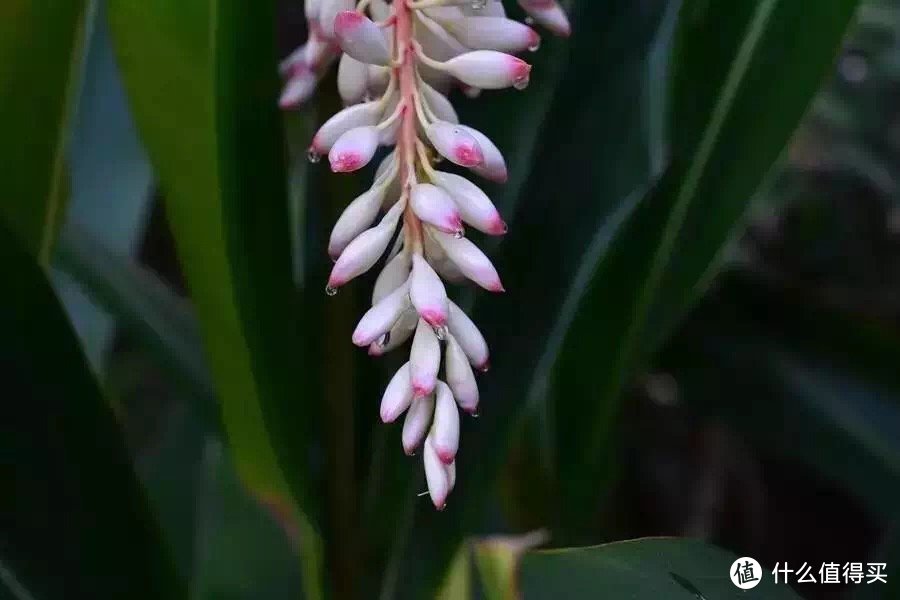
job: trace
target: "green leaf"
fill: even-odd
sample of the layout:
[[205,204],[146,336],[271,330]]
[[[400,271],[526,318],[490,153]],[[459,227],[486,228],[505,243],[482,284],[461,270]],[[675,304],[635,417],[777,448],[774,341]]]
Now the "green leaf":
[[80,285],[86,295],[98,306],[117,319],[121,327],[132,333],[162,368],[194,398],[199,400],[208,422],[218,422],[218,411],[214,405],[215,393],[209,369],[204,356],[196,318],[187,302],[179,297],[156,276],[128,258],[113,252],[77,225],[71,223],[62,230],[57,248],[56,265]]
[[276,99],[278,86],[273,36],[276,17],[272,3],[221,2],[187,3],[171,0],[111,0],[109,18],[115,47],[135,117],[165,194],[166,211],[197,314],[220,402],[223,423],[239,476],[255,495],[299,530],[307,595],[314,600],[322,595],[318,514],[309,459],[316,406],[303,398],[305,360],[300,336],[299,311],[292,279],[284,147]]
[[849,0],[801,6],[791,0],[762,0],[738,5],[689,0],[682,5],[673,65],[672,132],[671,165],[664,179],[631,216],[598,264],[566,336],[553,376],[557,478],[567,510],[561,517],[570,521],[582,518],[595,502],[601,485],[592,474],[609,459],[610,423],[616,413],[617,401],[630,376],[657,346],[715,272],[723,249],[741,221],[751,200],[791,136],[829,67],[857,3]]
[[36,598],[87,597],[108,598],[186,598],[142,489],[136,478],[115,417],[92,376],[74,334],[40,267],[28,251],[18,245],[6,227],[0,224],[0,259],[6,284],[0,299],[0,328],[7,340],[2,347],[2,376],[9,390],[16,390],[17,400],[9,402],[0,436],[0,455],[4,456],[4,480],[15,493],[3,494],[0,504],[4,537],[2,557],[20,585]]
[[[106,18],[105,2],[95,2],[96,9],[89,11],[82,81],[71,124],[71,138],[67,154],[71,176],[70,194],[63,228],[73,223],[87,230],[109,250],[128,256],[135,254],[143,235],[153,202],[152,173],[148,158],[140,143],[127,102],[113,54]],[[115,330],[115,320],[90,302],[75,283],[65,277],[57,277],[54,283],[95,372],[104,373]]]
[[727,422],[757,447],[808,464],[826,478],[851,491],[872,513],[892,517],[900,500],[900,441],[895,433],[900,429],[900,383],[890,365],[900,350],[900,333],[889,324],[871,323],[861,317],[821,306],[815,299],[743,276],[729,276],[723,280],[720,291],[703,305],[660,357],[660,367],[676,376],[685,403],[698,415]]
[[795,600],[799,598],[788,585],[776,584],[772,574],[763,564],[760,583],[750,591],[740,590],[730,579],[731,566],[738,556],[696,540],[686,539],[651,538],[609,544],[594,547],[534,552],[526,555],[521,565],[520,584],[524,597],[537,599],[591,597],[626,598],[636,600],[664,598],[674,600],[718,600],[752,598],[764,598],[768,600]]
[[52,0],[5,0],[0,10],[0,125],[5,142],[0,145],[0,163],[3,167],[4,202],[0,203],[0,215],[31,252],[46,261],[52,248],[54,237],[62,218],[65,195],[65,158],[68,106],[80,70],[85,4],[83,0],[60,2]]

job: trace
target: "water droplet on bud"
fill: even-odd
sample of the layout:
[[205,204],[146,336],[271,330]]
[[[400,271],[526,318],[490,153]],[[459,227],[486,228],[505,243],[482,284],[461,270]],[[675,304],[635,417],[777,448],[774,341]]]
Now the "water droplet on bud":
[[471,5],[470,5],[473,10],[483,10],[486,6],[488,0],[471,0]]
[[439,327],[434,330],[436,336],[438,340],[443,341],[447,339],[448,330],[446,326],[442,327]]
[[530,82],[530,77],[526,76],[521,78],[517,79],[513,82],[513,87],[517,90],[521,91],[527,88]]
[[534,25],[535,23],[534,17],[528,16],[525,19],[525,23],[530,26]]
[[329,286],[325,288],[325,292],[327,296],[332,297],[336,295],[338,291],[337,289]]
[[471,413],[471,417],[476,419],[480,417],[480,413],[477,411]]
[[458,231],[454,232],[453,237],[456,239],[461,239],[465,236],[464,231],[460,230],[456,230]]
[[531,52],[535,52],[539,51],[541,44],[539,39],[534,45],[528,47],[528,51]]
[[314,164],[320,162],[321,158],[321,155],[313,149],[309,148],[307,156],[309,162]]

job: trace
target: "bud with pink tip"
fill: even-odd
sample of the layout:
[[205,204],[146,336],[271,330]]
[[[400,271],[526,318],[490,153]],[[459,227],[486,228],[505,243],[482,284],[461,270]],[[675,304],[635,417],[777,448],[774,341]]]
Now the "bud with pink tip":
[[320,0],[321,6],[319,12],[319,23],[322,35],[326,38],[330,39],[335,37],[335,21],[337,17],[341,12],[353,10],[356,4],[355,0]]
[[438,232],[434,232],[435,238],[447,255],[450,260],[454,262],[466,277],[488,291],[497,292],[505,291],[496,269],[491,262],[478,247],[466,238],[457,238]]
[[383,395],[380,410],[380,417],[384,423],[393,423],[410,405],[413,399],[413,391],[410,383],[409,370],[409,363],[405,363],[394,375],[388,385]]
[[353,343],[360,347],[366,347],[378,340],[390,330],[410,304],[407,285],[402,285],[369,309],[360,320],[352,336]]
[[448,301],[445,288],[442,281],[423,257],[419,255],[413,255],[413,266],[410,281],[410,294],[411,300],[421,318],[433,327],[438,328],[446,325],[448,314]]
[[367,126],[351,129],[339,137],[329,152],[329,161],[333,172],[340,173],[352,172],[360,169],[369,163],[377,150],[379,139],[379,130],[373,126]]
[[478,50],[462,54],[444,63],[444,69],[460,81],[468,85],[482,89],[501,89],[511,87],[522,89],[527,86],[530,78],[531,65],[511,55],[491,50]]
[[386,66],[390,63],[390,54],[381,30],[367,16],[355,11],[345,11],[338,14],[334,23],[335,36],[342,50],[357,60],[364,63]]
[[484,192],[477,186],[467,179],[458,175],[444,172],[436,172],[434,176],[436,184],[448,192],[458,208],[463,220],[480,231],[492,235],[504,235],[507,231],[507,227],[495,206]]
[[370,126],[374,126],[378,121],[384,110],[379,102],[369,102],[348,107],[338,112],[324,123],[315,134],[310,147],[311,151],[321,155],[329,152],[340,137],[352,129]]
[[564,37],[568,37],[571,33],[571,27],[567,15],[560,5],[554,0],[519,0],[520,6],[538,23],[557,35]]
[[444,121],[435,121],[427,127],[426,134],[437,152],[455,164],[466,167],[475,167],[484,164],[484,154],[476,139],[460,125],[455,124]]
[[506,163],[502,154],[495,144],[486,136],[478,130],[461,124],[460,127],[474,138],[482,150],[484,158],[483,164],[471,168],[475,173],[491,181],[499,183],[505,183],[508,178],[508,172]]
[[452,488],[452,484],[455,480],[455,473],[451,476],[450,469],[439,458],[433,444],[433,431],[426,438],[423,448],[423,460],[429,494],[433,504],[439,510],[443,510],[446,506],[446,500]]
[[376,280],[373,290],[372,299],[373,306],[386,296],[405,283],[408,279],[410,274],[412,263],[412,259],[410,253],[405,251],[401,251],[388,261]]
[[438,382],[436,388],[436,398],[434,418],[432,429],[433,445],[439,459],[446,465],[453,463],[458,450],[460,430],[460,425],[458,409],[450,388],[443,382]]
[[452,234],[461,234],[463,230],[462,219],[456,204],[453,200],[443,189],[431,184],[422,183],[412,186],[410,198],[410,205],[413,211],[419,219],[441,231]]
[[430,395],[413,399],[404,421],[402,433],[402,444],[405,452],[408,456],[412,456],[417,448],[421,445],[430,427],[434,411],[434,397]]
[[378,225],[365,231],[352,241],[343,251],[333,267],[327,284],[330,289],[337,289],[359,275],[369,270],[378,260],[387,248],[394,234],[395,229],[404,208],[404,203],[397,203],[385,216]]
[[338,66],[337,83],[339,94],[344,104],[349,106],[359,103],[365,98],[368,87],[368,65],[357,60],[347,54],[342,54]]
[[540,45],[540,36],[531,27],[510,19],[499,17],[465,17],[460,19],[446,20],[444,25],[452,35],[467,47],[513,53],[521,52],[527,49],[536,48]]
[[453,335],[448,335],[445,353],[445,377],[454,397],[462,410],[472,414],[477,412],[479,401],[479,392],[473,371],[469,361],[458,342]]
[[482,334],[473,321],[454,303],[450,300],[448,326],[450,332],[454,337],[472,365],[477,369],[483,371],[487,370],[489,366],[489,351],[488,346]]
[[433,393],[436,384],[441,355],[439,341],[431,326],[427,324],[424,320],[420,320],[417,326],[410,353],[410,366],[411,382],[414,392],[414,396],[418,398]]

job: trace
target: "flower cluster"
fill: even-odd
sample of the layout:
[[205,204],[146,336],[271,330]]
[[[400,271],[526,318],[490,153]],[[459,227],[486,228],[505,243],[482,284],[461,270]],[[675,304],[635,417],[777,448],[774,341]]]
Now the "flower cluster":
[[[412,340],[409,360],[395,373],[384,393],[380,410],[383,422],[392,423],[406,413],[402,434],[403,449],[411,456],[421,445],[428,488],[434,505],[441,510],[455,483],[455,458],[459,444],[460,410],[476,416],[480,399],[474,372],[488,370],[489,356],[486,340],[468,316],[448,298],[443,281],[470,280],[492,293],[505,290],[491,261],[465,235],[466,225],[488,235],[503,235],[508,228],[492,202],[479,187],[457,174],[436,170],[433,166],[443,158],[492,181],[505,182],[508,170],[500,150],[483,133],[461,124],[447,95],[456,85],[472,98],[485,89],[526,88],[532,66],[513,55],[539,47],[540,37],[531,27],[507,18],[501,2],[491,0],[306,0],[309,40],[280,65],[287,82],[280,103],[287,109],[309,99],[324,71],[339,57],[338,88],[346,108],[333,116],[316,132],[308,154],[313,162],[326,154],[333,172],[353,172],[372,162],[380,146],[395,147],[379,164],[372,187],[348,204],[331,233],[327,251],[335,261],[326,289],[329,295],[388,256],[372,293],[372,305],[353,331],[352,342],[377,357]],[[530,19],[563,36],[570,32],[567,17],[555,0],[518,0]]]

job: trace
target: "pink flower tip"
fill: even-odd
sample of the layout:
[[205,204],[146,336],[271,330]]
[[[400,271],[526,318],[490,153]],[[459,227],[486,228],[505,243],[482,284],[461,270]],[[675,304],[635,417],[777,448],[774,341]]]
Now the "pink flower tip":
[[380,415],[381,420],[384,424],[388,424],[392,423],[396,420],[399,415],[392,415],[390,412],[382,411]]
[[489,222],[488,232],[492,235],[505,235],[508,231],[508,227],[505,221],[498,214]]
[[485,359],[483,362],[475,367],[477,370],[483,373],[487,372],[490,370],[491,364],[489,359]]
[[415,399],[422,398],[427,396],[433,392],[436,385],[435,381],[424,383],[415,379],[412,383],[413,394]]
[[445,327],[447,320],[447,315],[445,312],[438,310],[425,310],[420,313],[420,317],[431,326],[435,328]]
[[484,157],[481,148],[474,144],[461,143],[453,150],[457,163],[465,167],[473,167],[482,165],[484,162]]
[[365,17],[357,11],[341,11],[336,17],[334,23],[334,29],[336,34],[340,36],[357,28],[361,25]]
[[333,272],[328,281],[327,288],[335,290],[348,282],[344,278],[338,277]]
[[495,282],[494,282],[487,287],[488,291],[496,293],[503,293],[506,291],[501,281],[499,279]]
[[452,452],[447,449],[443,448],[435,448],[436,453],[439,459],[443,464],[448,465],[452,464],[455,459],[455,452]]
[[509,60],[510,75],[515,82],[527,82],[530,77],[532,66],[528,63],[514,56],[510,55]]
[[358,170],[364,166],[364,162],[362,156],[357,153],[349,153],[339,153],[333,156],[329,157],[331,169],[335,173],[346,173]]
[[376,342],[369,345],[368,350],[368,355],[372,357],[379,357],[384,354],[383,350],[380,345]]

